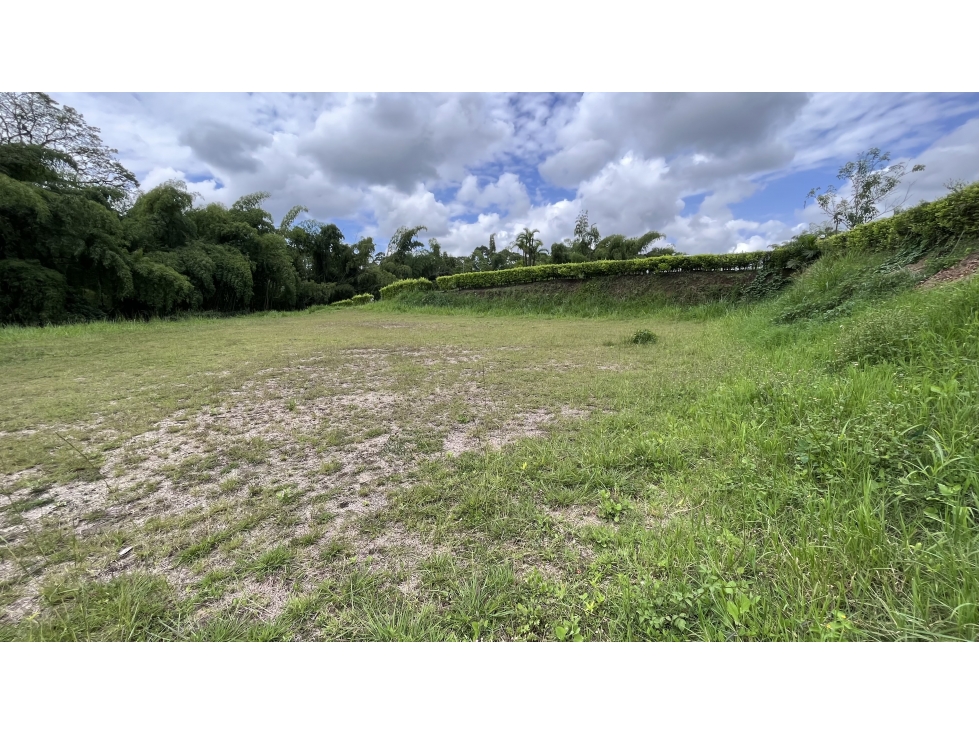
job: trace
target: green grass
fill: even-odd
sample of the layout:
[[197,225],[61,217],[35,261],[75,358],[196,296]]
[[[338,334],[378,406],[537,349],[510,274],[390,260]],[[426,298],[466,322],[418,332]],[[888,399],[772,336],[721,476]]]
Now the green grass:
[[[979,280],[916,291],[906,274],[877,280],[855,277],[881,267],[871,256],[813,265],[784,295],[761,305],[652,306],[628,299],[599,313],[593,293],[549,311],[538,301],[453,295],[454,301],[420,306],[410,300],[275,317],[2,330],[0,336],[3,484],[0,604],[16,613],[0,623],[1,639],[696,640],[930,640],[979,638]],[[54,432],[70,437],[97,467],[114,468],[110,493]],[[177,427],[135,450],[141,435],[166,418]],[[656,335],[655,345],[631,343],[643,330]],[[79,524],[83,506],[102,519]]]

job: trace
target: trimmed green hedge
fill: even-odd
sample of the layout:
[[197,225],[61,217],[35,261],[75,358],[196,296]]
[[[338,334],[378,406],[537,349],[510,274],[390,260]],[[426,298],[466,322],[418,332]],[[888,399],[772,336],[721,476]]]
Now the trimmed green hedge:
[[379,292],[382,300],[390,300],[399,295],[409,292],[433,290],[435,286],[433,282],[425,278],[419,278],[415,279],[402,279],[381,288]]
[[513,268],[504,270],[464,273],[436,278],[436,284],[440,290],[452,290],[462,288],[483,288],[507,286],[556,279],[586,278],[617,275],[758,269],[771,252],[754,252],[717,255],[675,256],[663,256],[630,260],[615,260]]
[[831,235],[821,242],[820,246],[824,251],[839,250],[857,250],[873,252],[895,252],[913,247],[925,252],[947,244],[952,240],[969,239],[979,239],[979,183],[975,183],[935,201],[923,203],[892,216],[855,227],[851,230]]
[[373,302],[373,295],[369,294],[361,294],[353,296],[352,298],[338,300],[329,305],[336,307],[349,307],[362,305]]

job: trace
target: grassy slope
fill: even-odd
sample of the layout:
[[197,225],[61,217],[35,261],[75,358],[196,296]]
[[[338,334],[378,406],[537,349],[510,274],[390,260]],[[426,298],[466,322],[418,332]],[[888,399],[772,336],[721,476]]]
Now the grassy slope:
[[[4,592],[10,600],[34,577],[44,580],[39,617],[2,627],[10,638],[643,639],[976,639],[979,635],[979,535],[976,531],[979,367],[979,280],[926,291],[909,290],[910,279],[872,277],[877,262],[867,257],[818,263],[780,300],[752,308],[703,307],[677,322],[678,312],[625,305],[610,319],[538,318],[542,303],[506,301],[487,317],[485,301],[449,314],[403,314],[397,304],[287,318],[4,332],[0,340],[3,382],[5,430],[90,422],[97,411],[121,433],[90,451],[104,451],[176,409],[190,411],[218,401],[261,369],[283,369],[293,360],[329,354],[334,371],[357,363],[355,348],[383,347],[392,358],[386,389],[406,394],[438,379],[447,393],[479,380],[501,415],[550,406],[590,410],[588,418],[557,423],[551,433],[504,447],[420,462],[407,475],[367,487],[387,500],[343,527],[331,518],[302,532],[255,537],[232,511],[208,525],[192,512],[154,535],[118,521],[88,535],[64,531],[48,546],[42,533],[6,547],[23,570]],[[43,427],[37,434],[0,436],[7,473],[41,459],[51,477],[85,467]],[[282,611],[264,616],[251,607],[208,607],[207,601],[248,576],[292,590]],[[352,551],[351,539],[392,536],[424,549],[407,567]],[[429,390],[430,412],[397,417],[422,427],[478,418],[480,404],[439,403]],[[248,499],[247,517],[282,515],[280,526],[300,525],[300,513],[275,493],[258,493]],[[432,367],[426,350],[463,349],[484,359],[479,373],[448,362]],[[124,543],[140,544],[140,562],[123,573],[107,573],[105,559]],[[661,336],[656,345],[631,346],[627,336],[642,326]],[[166,578],[149,570],[182,558],[187,575]],[[594,313],[590,296],[564,312]],[[79,581],[88,567],[104,569],[99,581]]]

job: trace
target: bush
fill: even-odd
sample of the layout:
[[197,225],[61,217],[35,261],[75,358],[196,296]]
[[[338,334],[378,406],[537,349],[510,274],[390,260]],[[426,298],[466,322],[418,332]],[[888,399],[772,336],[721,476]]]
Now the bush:
[[367,293],[354,296],[351,300],[352,304],[357,305],[362,305],[373,302],[374,298],[372,294]]
[[657,342],[658,338],[654,333],[647,329],[641,329],[634,333],[630,340],[634,344],[652,344]]
[[391,300],[400,295],[410,292],[434,290],[435,286],[430,280],[423,278],[405,279],[397,281],[380,289],[380,295],[382,300]]
[[337,301],[333,302],[332,305],[338,307],[349,307],[355,305],[353,299],[344,299]]
[[869,313],[853,324],[847,326],[840,334],[835,351],[834,366],[841,367],[850,364],[866,365],[895,360],[908,355],[911,351],[917,335],[925,325],[925,318],[921,313],[895,309],[886,309]]
[[613,260],[513,268],[504,270],[464,273],[436,278],[436,285],[441,290],[452,290],[462,288],[484,288],[508,286],[554,279],[589,278],[616,275],[674,273],[679,272],[757,269],[770,252],[751,252],[720,255],[672,256],[663,256],[630,260]]

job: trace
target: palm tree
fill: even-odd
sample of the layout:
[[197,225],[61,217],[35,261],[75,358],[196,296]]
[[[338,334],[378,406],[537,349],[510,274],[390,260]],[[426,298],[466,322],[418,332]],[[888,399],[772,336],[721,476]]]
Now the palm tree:
[[514,244],[523,254],[524,258],[524,265],[528,265],[533,266],[536,262],[538,255],[547,250],[542,250],[543,246],[543,242],[534,236],[540,231],[536,229],[525,228],[515,239]]

